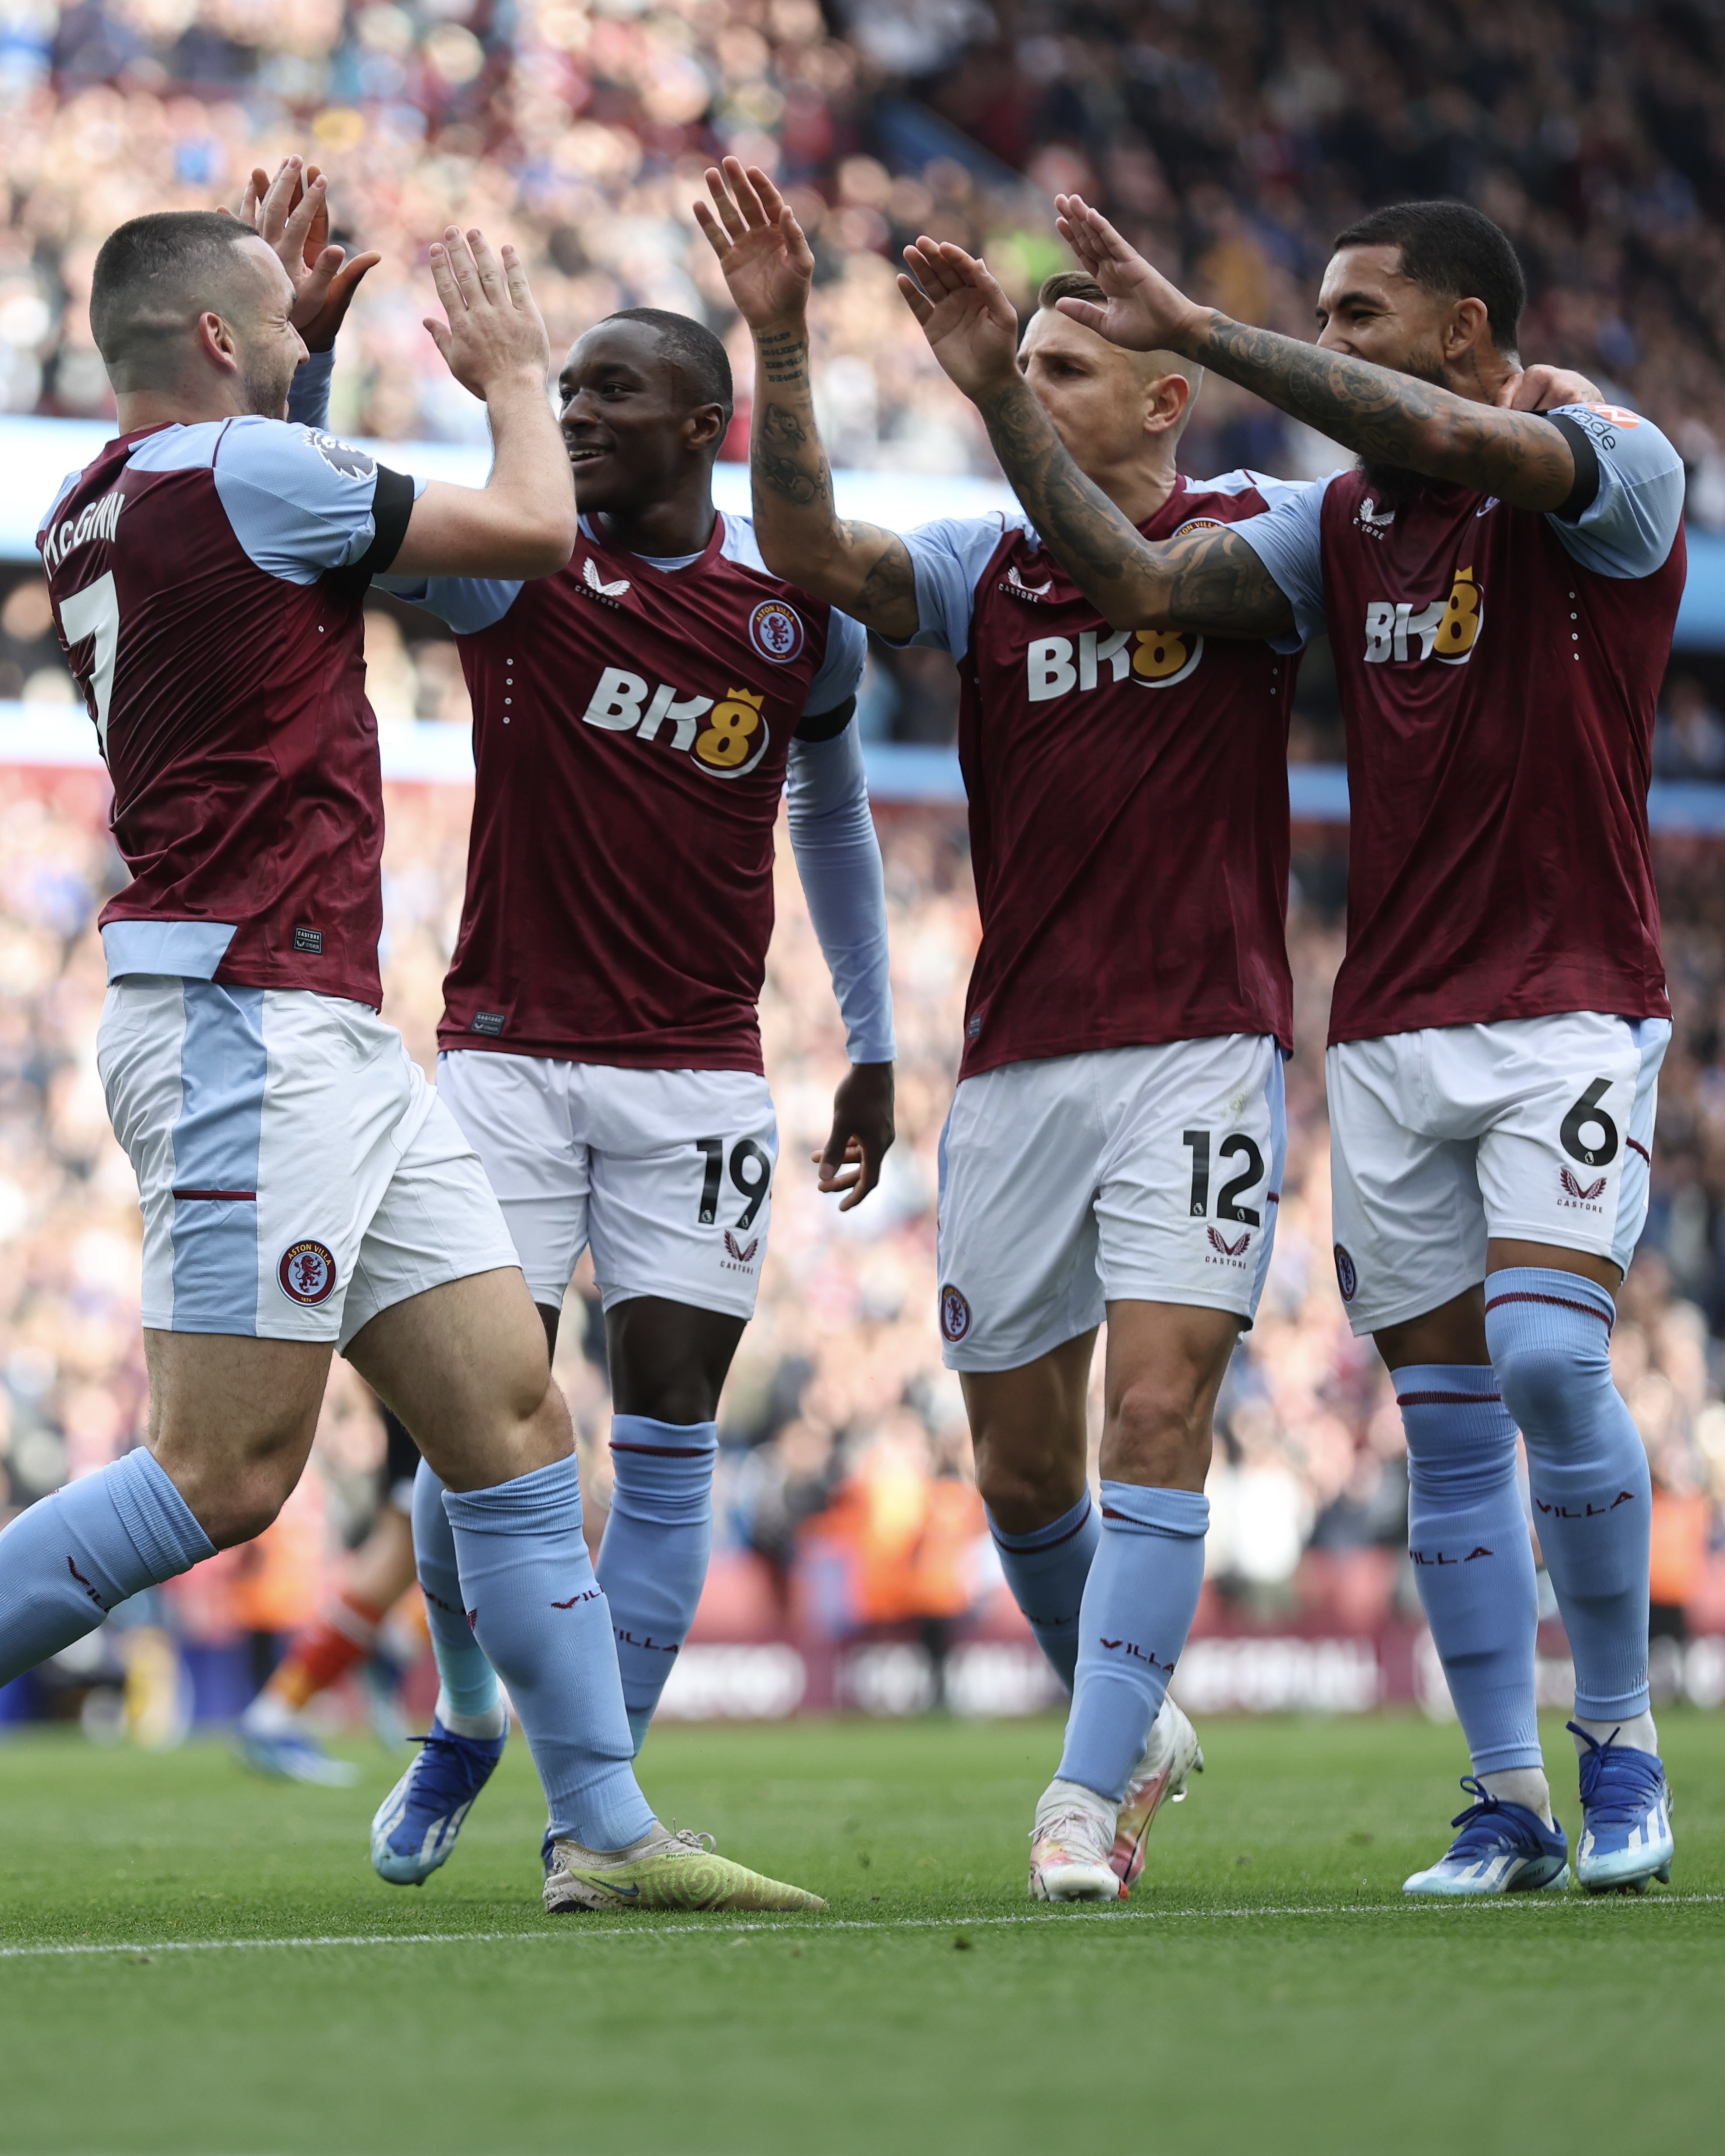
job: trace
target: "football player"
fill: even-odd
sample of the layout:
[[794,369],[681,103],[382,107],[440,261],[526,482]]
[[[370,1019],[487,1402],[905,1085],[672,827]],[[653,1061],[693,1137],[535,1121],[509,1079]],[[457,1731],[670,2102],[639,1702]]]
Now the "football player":
[[[454,628],[475,707],[475,803],[461,927],[446,987],[437,1090],[486,1168],[552,1345],[565,1291],[583,1250],[590,1246],[607,1327],[614,1486],[597,1573],[609,1605],[633,1742],[638,1749],[699,1604],[711,1547],[719,1394],[755,1301],[768,1242],[778,1135],[762,1059],[757,1007],[773,919],[774,824],[788,788],[790,841],[846,1028],[851,1068],[839,1087],[818,1181],[849,1209],[874,1188],[893,1134],[893,1046],[883,876],[853,711],[866,646],[862,628],[766,568],[748,519],[717,514],[710,480],[732,412],[730,368],[719,339],[686,316],[632,308],[594,325],[570,351],[561,376],[562,428],[582,516],[572,560],[550,578],[396,583]],[[441,1671],[442,1696],[426,1744],[374,1822],[372,1861],[385,1878],[416,1882],[447,1858],[465,1813],[501,1755],[506,1722],[494,1676],[466,1622],[438,1478],[423,1467],[415,1508],[418,1566]]]
[[[752,460],[757,528],[766,559],[892,640],[942,648],[960,664],[960,738],[983,937],[968,991],[959,1083],[942,1140],[938,1240],[942,1354],[961,1374],[990,1524],[1014,1594],[1074,1699],[1063,1758],[1034,1814],[1029,1891],[1059,1902],[1117,1899],[1138,1875],[1155,1810],[1203,1762],[1191,1725],[1165,1694],[1202,1586],[1213,1408],[1230,1353],[1256,1307],[1273,1240],[1284,1146],[1283,1061],[1291,1045],[1291,991],[1284,932],[1290,843],[1286,756],[1295,639],[1214,640],[1173,632],[1114,630],[1044,545],[1033,513],[936,522],[906,536],[837,518],[809,390],[806,309],[813,259],[793,213],[765,175],[727,159],[698,213],[757,348]],[[1018,349],[1014,321],[999,355],[1126,523],[1154,539],[1227,530],[1281,498],[1282,483],[1244,471],[1193,483],[1174,465],[1199,372],[1168,353],[1127,354],[1060,312],[1060,295],[1096,287],[1070,274],[1049,281]],[[1108,1325],[1100,1508],[1086,1488],[1086,1394],[1094,1342],[1105,1313]]]

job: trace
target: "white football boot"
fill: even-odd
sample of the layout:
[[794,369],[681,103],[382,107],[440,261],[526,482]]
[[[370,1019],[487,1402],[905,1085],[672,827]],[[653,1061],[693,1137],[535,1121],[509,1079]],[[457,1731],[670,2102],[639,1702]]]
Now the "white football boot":
[[1122,1883],[1109,1861],[1115,1839],[1117,1807],[1109,1800],[1077,1783],[1055,1779],[1039,1801],[1032,1834],[1029,1891],[1033,1899],[1054,1902],[1117,1902],[1122,1894]]
[[1189,1775],[1204,1771],[1204,1760],[1199,1738],[1189,1718],[1171,1698],[1165,1698],[1151,1730],[1146,1750],[1132,1775],[1118,1815],[1110,1866],[1121,1881],[1121,1897],[1125,1898],[1143,1868],[1146,1840],[1163,1802],[1183,1802]]

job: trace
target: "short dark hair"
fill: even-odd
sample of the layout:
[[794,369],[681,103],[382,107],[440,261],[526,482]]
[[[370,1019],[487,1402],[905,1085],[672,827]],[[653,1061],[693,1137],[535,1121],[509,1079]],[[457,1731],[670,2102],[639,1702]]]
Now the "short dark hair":
[[1098,282],[1087,273],[1076,269],[1055,272],[1044,280],[1037,293],[1038,311],[1056,312],[1059,300],[1068,297],[1105,306],[1108,297]]
[[1520,318],[1527,300],[1526,281],[1513,246],[1501,227],[1479,210],[1460,202],[1441,200],[1393,204],[1372,212],[1336,236],[1334,250],[1357,246],[1393,246],[1399,249],[1401,273],[1427,290],[1450,298],[1476,297],[1485,304],[1493,341],[1499,352],[1510,357],[1517,352]]
[[[90,310],[91,331],[110,377],[146,375],[162,367],[167,344],[194,316],[218,303],[233,264],[232,250],[239,242],[253,235],[247,223],[213,211],[172,211],[141,215],[118,227],[102,244],[95,263]],[[126,383],[116,379],[116,387],[148,386],[147,381]]]
[[716,403],[721,407],[728,424],[734,408],[733,378],[728,357],[722,341],[702,323],[677,312],[649,307],[635,307],[614,311],[605,321],[639,322],[656,331],[660,347],[679,375],[691,404]]

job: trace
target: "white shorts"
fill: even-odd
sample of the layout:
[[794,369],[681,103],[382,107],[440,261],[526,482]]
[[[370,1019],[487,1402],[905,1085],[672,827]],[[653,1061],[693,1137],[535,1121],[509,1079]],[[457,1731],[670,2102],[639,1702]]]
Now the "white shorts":
[[131,975],[109,987],[99,1032],[98,1064],[114,1128],[137,1174],[145,1225],[142,1324],[152,1330],[347,1343],[377,1312],[433,1286],[518,1262],[480,1163],[392,1028],[363,1004],[305,991],[223,986],[206,980]]
[[1625,1271],[1646,1217],[1658,1074],[1670,1035],[1669,1022],[1581,1013],[1404,1033],[1332,1046],[1327,1058],[1337,1274],[1353,1332],[1363,1335],[1425,1315],[1483,1281],[1490,1238],[1528,1240],[1608,1258]]
[[737,1070],[642,1070],[460,1049],[439,1056],[439,1091],[486,1168],[536,1303],[559,1308],[583,1249],[589,1245],[603,1307],[648,1295],[747,1319],[752,1314],[767,1245],[778,1137],[772,1098],[764,1077]]
[[1251,1322],[1271,1254],[1286,1144],[1282,1054],[1271,1037],[1234,1035],[1180,1043],[1094,1052],[1005,1065],[959,1083],[941,1142],[938,1245],[941,1331],[947,1367],[978,1372],[1017,1368],[1101,1322],[1107,1301],[1126,1299],[1224,1309]]

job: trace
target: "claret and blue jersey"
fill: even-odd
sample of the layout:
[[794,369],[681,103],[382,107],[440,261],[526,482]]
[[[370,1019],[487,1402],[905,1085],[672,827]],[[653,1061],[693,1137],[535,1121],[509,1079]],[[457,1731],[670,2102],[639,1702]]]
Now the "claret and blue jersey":
[[[1292,995],[1284,935],[1290,847],[1286,748],[1296,660],[1266,643],[1111,629],[1045,551],[1023,515],[933,522],[906,536],[916,578],[920,644],[946,650],[958,662],[962,691],[960,737],[983,935],[968,998],[962,1078],[1021,1060],[1241,1034],[1291,1041]],[[1154,542],[1192,527],[1253,518],[1298,489],[1243,471],[1210,481],[1178,480],[1168,501],[1139,528]]]
[[1681,459],[1651,423],[1613,407],[1574,406],[1556,415],[1596,483],[1591,499],[1569,516],[1515,509],[1475,489],[1434,484],[1393,503],[1358,469],[1297,491],[1240,528],[1292,604],[1302,637],[1328,634],[1347,725],[1351,807],[1348,952],[1335,988],[1331,1039],[1348,1042],[1410,1030],[1595,1010],[1631,1019],[1668,1017],[1646,811],[1654,716],[1685,576]]
[[[757,1009],[773,920],[774,828],[788,772],[797,806],[793,744],[823,742],[845,728],[865,655],[861,628],[767,572],[747,519],[721,516],[700,554],[647,559],[608,544],[602,526],[587,518],[568,567],[534,583],[440,578],[392,587],[438,614],[455,631],[475,710],[475,802],[461,932],[448,980],[440,1045],[649,1069],[762,1070]],[[853,872],[861,974],[881,980],[851,998],[834,970],[848,1020],[866,1004],[865,1040],[852,1027],[855,1060],[890,1058],[877,853]],[[848,783],[867,823],[859,757]],[[834,941],[811,889],[824,943]]]
[[264,988],[304,988],[378,1006],[382,793],[375,726],[364,693],[362,598],[372,569],[393,557],[417,492],[415,483],[324,433],[298,424],[249,416],[120,436],[62,486],[38,534],[63,646],[85,697],[114,784],[113,834],[134,879],[100,916],[110,975],[172,974]]

